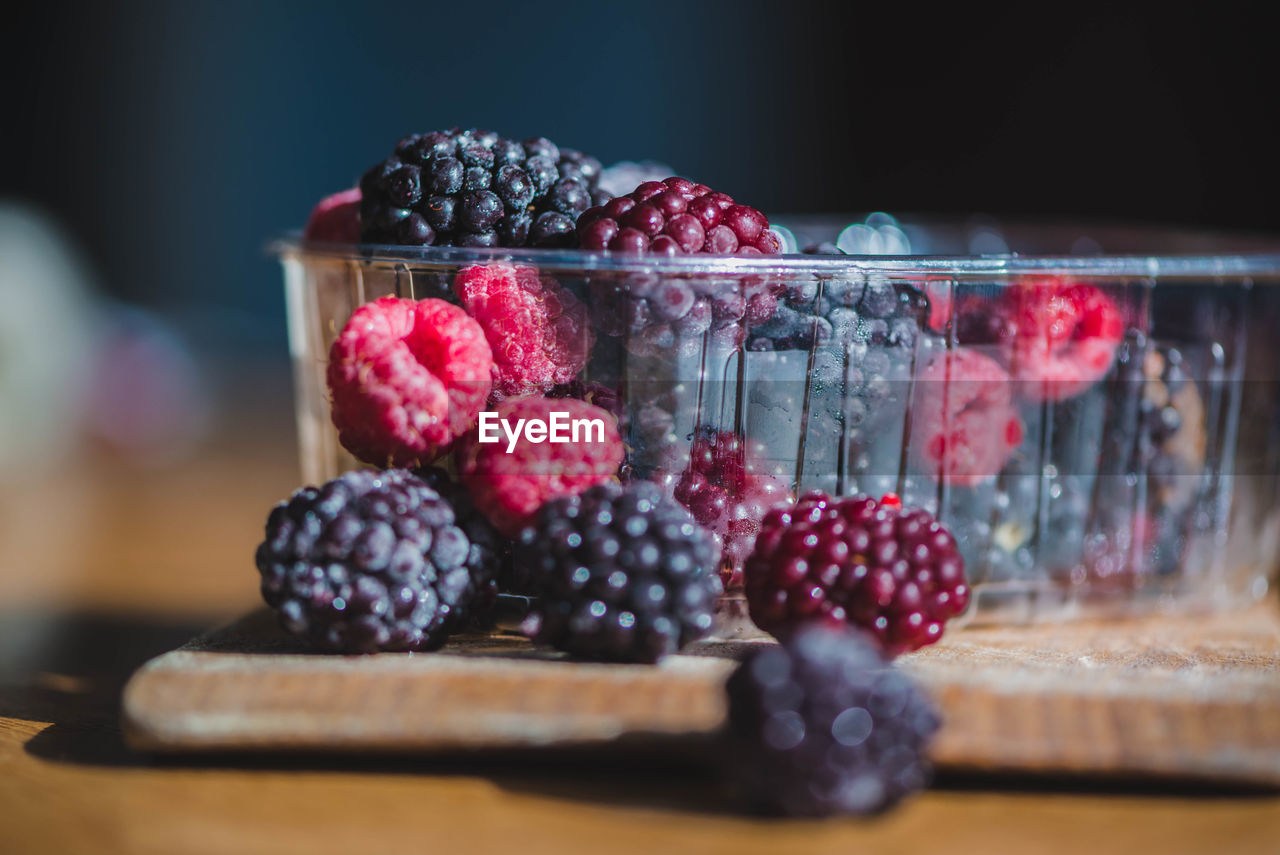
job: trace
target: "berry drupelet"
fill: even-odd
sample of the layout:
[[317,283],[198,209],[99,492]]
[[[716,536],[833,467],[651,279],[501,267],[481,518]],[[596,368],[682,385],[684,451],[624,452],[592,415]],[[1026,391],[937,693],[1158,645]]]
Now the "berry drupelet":
[[941,722],[925,695],[907,676],[884,661],[872,642],[852,629],[810,625],[779,645],[758,646],[728,679],[729,722],[724,743],[728,781],[750,808],[763,813],[794,816],[863,815],[883,811],[926,785],[932,773],[924,751]]
[[735,203],[732,197],[683,178],[672,177],[661,181],[645,181],[629,194],[613,198],[604,204],[589,208],[578,217],[577,228],[581,245],[587,249],[670,255],[703,253],[710,254],[775,254],[781,251],[781,244],[776,234],[770,231],[768,219],[757,209]]
[[848,622],[869,632],[890,657],[934,643],[940,638],[946,621],[964,612],[970,596],[964,573],[964,564],[954,537],[924,509],[904,509],[895,495],[878,501],[866,496],[835,498],[816,491],[803,495],[794,507],[777,508],[766,514],[753,551],[744,568],[745,590],[752,620],[764,631],[783,636],[808,620]]
[[704,427],[697,431],[691,444],[687,466],[679,473],[660,472],[658,478],[669,485],[674,498],[687,508],[697,522],[715,534],[721,545],[721,580],[727,591],[741,587],[743,564],[751,552],[763,518],[771,507],[792,501],[793,496],[781,480],[759,470],[756,454],[749,451],[744,440],[733,433]]
[[273,509],[267,521],[265,538],[255,554],[264,599],[277,613],[283,628],[319,649],[348,653],[437,649],[473,606],[489,599],[499,556],[497,537],[473,513],[461,518],[453,505],[423,479],[406,470],[348,472],[319,487],[305,487]]
[[664,496],[655,484],[639,482],[624,486],[608,481],[582,493],[549,501],[520,535],[516,561],[533,583],[537,596],[529,627],[533,639],[582,658],[629,662],[654,662],[707,635],[712,628],[714,603],[721,590],[716,571],[718,556],[714,540],[681,506]]
[[408,136],[399,142],[393,154],[367,171],[361,179],[361,240],[368,243],[447,246],[562,247],[576,245],[575,220],[593,204],[605,201],[609,196],[596,189],[602,167],[597,160],[574,150],[562,149],[543,137],[517,142],[488,131],[455,129]]

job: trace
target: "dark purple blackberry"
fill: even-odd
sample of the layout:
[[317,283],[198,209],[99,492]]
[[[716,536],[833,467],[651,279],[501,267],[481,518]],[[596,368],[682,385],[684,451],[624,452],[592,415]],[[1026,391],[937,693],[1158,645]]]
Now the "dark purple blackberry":
[[884,661],[873,646],[854,630],[809,626],[779,645],[760,646],[749,654],[727,681],[729,719],[724,742],[726,780],[751,809],[768,814],[812,817],[839,814],[865,815],[883,811],[928,784],[932,771],[925,752],[941,721],[925,694],[907,676]]
[[305,487],[272,510],[266,525],[266,536],[256,553],[263,597],[277,613],[283,628],[319,649],[349,653],[438,649],[474,605],[489,595],[499,555],[491,532],[460,518],[454,506],[425,481],[407,470],[359,471],[345,474],[319,487]]
[[598,199],[599,161],[537,137],[520,144],[487,131],[454,129],[409,136],[399,142],[393,155],[367,171],[360,181],[362,197],[360,210],[361,242],[398,245],[479,246],[577,246],[575,219]]
[[507,592],[524,593],[515,589],[511,541],[499,534],[485,515],[475,507],[468,490],[454,479],[444,470],[435,466],[426,466],[413,472],[453,507],[456,523],[474,544],[479,544],[494,558],[492,578],[486,583],[482,582],[477,588],[475,601],[469,611],[474,619],[483,622],[498,593]]
[[744,567],[745,591],[753,623],[776,636],[784,636],[810,620],[849,623],[870,633],[890,657],[939,641],[946,622],[964,612],[971,596],[954,536],[922,508],[904,509],[897,496],[887,495],[878,501],[866,496],[833,498],[816,490],[803,495],[793,507],[778,507],[766,513],[752,552]]
[[714,603],[722,590],[716,573],[718,556],[712,535],[699,527],[683,506],[663,496],[656,485],[644,482],[622,486],[608,481],[577,495],[552,500],[540,510],[534,523],[521,532],[516,560],[533,581],[536,597],[529,627],[534,640],[583,658],[609,661],[654,662],[707,635],[712,628]]

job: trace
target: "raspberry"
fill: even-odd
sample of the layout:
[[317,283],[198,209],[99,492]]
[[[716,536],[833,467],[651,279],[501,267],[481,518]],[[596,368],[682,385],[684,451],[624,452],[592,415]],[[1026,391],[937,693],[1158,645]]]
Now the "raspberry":
[[597,160],[539,137],[516,143],[488,131],[455,129],[409,136],[399,141],[393,154],[367,171],[361,180],[361,240],[367,243],[451,246],[576,246],[575,219],[594,202],[601,203],[609,197],[597,188],[601,167]]
[[410,466],[431,461],[473,423],[490,390],[493,359],[482,328],[460,308],[438,299],[412,300],[388,296],[357,308],[331,347],[327,378],[332,398],[332,418],[343,446],[358,458],[376,466]]
[[995,361],[971,349],[960,347],[937,355],[920,371],[916,381],[916,396],[912,412],[912,439],[926,461],[926,471],[959,486],[974,486],[990,480],[999,473],[1023,439],[1024,426],[1012,402],[1012,390],[1008,375]]
[[712,535],[699,527],[683,507],[664,496],[655,484],[639,482],[624,486],[608,481],[574,495],[548,501],[521,534],[518,561],[535,585],[536,601],[528,627],[534,640],[583,658],[630,662],[654,662],[707,635],[712,628],[714,604],[721,590],[716,571],[718,556]]
[[584,368],[593,340],[593,334],[587,325],[586,310],[581,302],[549,276],[540,276],[534,267],[501,263],[468,267],[459,272],[455,281],[455,290],[469,314],[479,322],[492,349],[494,360],[493,395],[498,399],[547,391],[553,386],[571,381]]
[[793,497],[782,481],[758,470],[756,456],[749,453],[741,439],[734,434],[704,427],[694,436],[686,468],[677,475],[668,474],[662,477],[668,482],[673,481],[672,496],[688,509],[698,523],[714,532],[721,545],[722,571],[721,581],[729,591],[741,586],[741,567],[751,552],[763,518],[768,510],[778,504],[791,501]]
[[[503,401],[495,409],[497,419],[520,433],[513,450],[508,452],[509,443],[505,431],[499,430],[499,442],[481,444],[478,431],[473,430],[465,436],[460,445],[457,461],[462,482],[470,490],[475,503],[504,535],[514,537],[544,503],[554,498],[578,493],[615,475],[622,459],[623,449],[615,419],[603,409],[578,400],[532,397]],[[569,424],[579,419],[598,420],[603,424],[603,442],[594,426],[579,436],[580,441],[552,442],[548,439],[534,442],[523,434],[522,425],[531,421],[550,425],[552,412],[565,414]]]
[[485,598],[491,586],[498,556],[496,538],[487,526],[460,520],[450,502],[413,473],[402,470],[373,471],[361,470],[347,473],[319,487],[305,487],[270,512],[265,537],[255,554],[264,599],[277,612],[283,628],[323,650],[351,653],[437,649],[473,606]]
[[1019,281],[1003,289],[997,301],[972,298],[962,301],[957,312],[957,332],[961,343],[1002,345],[1012,379],[1017,382],[1018,394],[1032,400],[1062,400],[1080,394],[1108,373],[1125,332],[1124,317],[1110,297],[1094,286],[1059,277]]
[[770,231],[768,219],[757,209],[738,204],[728,195],[711,191],[708,186],[671,176],[663,181],[646,181],[628,194],[587,209],[578,217],[577,230],[581,245],[587,249],[654,253],[666,255],[703,253],[716,254],[774,254],[781,251],[781,243],[776,234]]
[[727,680],[729,720],[723,745],[729,784],[758,812],[795,816],[862,815],[881,812],[927,784],[932,773],[925,752],[941,721],[925,694],[905,674],[885,662],[861,634],[847,629],[811,625],[779,645],[756,646]]
[[971,595],[964,576],[964,563],[952,534],[923,509],[903,509],[895,496],[883,503],[862,495],[836,499],[815,491],[803,495],[794,507],[773,509],[765,518],[753,552],[744,569],[746,595],[752,620],[763,630],[782,636],[807,620],[846,621],[871,633],[890,657],[937,642],[947,620],[964,612]]
[[361,192],[359,188],[353,188],[326,197],[319,202],[312,211],[303,232],[303,237],[309,241],[339,243],[356,243],[360,237],[359,214]]
[[1126,332],[1123,317],[1110,297],[1093,286],[1059,279],[1021,283],[1001,295],[1014,324],[1015,334],[1010,361],[1010,374],[1019,384],[1019,392],[1034,400],[1062,400],[1078,394],[1103,377],[1111,367],[1117,347]]

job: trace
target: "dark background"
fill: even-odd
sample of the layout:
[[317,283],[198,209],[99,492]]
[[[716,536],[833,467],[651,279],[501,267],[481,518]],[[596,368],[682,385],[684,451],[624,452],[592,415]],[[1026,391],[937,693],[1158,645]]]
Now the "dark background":
[[1273,119],[1277,91],[1270,30],[1209,4],[1197,12],[1167,5],[1159,16],[1026,4],[986,13],[956,3],[947,13],[914,6],[708,2],[584,3],[233,2],[43,3],[9,15],[3,54],[8,129],[2,136],[0,196],[31,202],[55,216],[84,249],[108,294],[154,307],[173,318],[199,349],[286,354],[279,271],[261,249],[271,235],[301,225],[316,198],[346,186],[409,131],[480,124],[518,138],[542,134],[604,160],[654,158],[769,212],[883,210],[1086,217],[1280,232]]

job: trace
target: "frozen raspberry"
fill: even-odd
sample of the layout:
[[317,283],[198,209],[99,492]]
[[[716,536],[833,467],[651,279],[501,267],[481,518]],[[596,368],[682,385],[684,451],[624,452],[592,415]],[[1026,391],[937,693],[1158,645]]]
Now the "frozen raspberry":
[[377,466],[413,466],[431,461],[472,424],[490,392],[493,359],[482,328],[460,308],[437,298],[418,301],[388,296],[357,308],[331,347],[327,378],[332,400],[332,418],[343,446],[359,459]]
[[469,314],[479,322],[492,349],[494,366],[493,394],[496,399],[543,392],[558,384],[568,383],[584,368],[593,340],[584,305],[549,276],[542,276],[531,266],[499,263],[468,267],[459,272],[455,281],[455,290]]
[[740,588],[742,566],[750,553],[766,512],[775,505],[792,501],[793,496],[782,481],[758,469],[757,455],[750,453],[741,438],[732,433],[703,428],[694,437],[687,466],[681,472],[660,474],[659,480],[670,485],[672,496],[692,512],[694,519],[715,534],[721,545],[722,581],[726,589]]
[[314,207],[309,217],[303,233],[304,238],[311,241],[333,243],[357,243],[360,236],[359,211],[362,191],[357,187],[327,196]]
[[660,181],[646,181],[628,194],[587,209],[577,219],[577,232],[583,248],[627,252],[649,252],[666,255],[702,253],[717,254],[773,254],[781,252],[781,243],[777,235],[769,230],[769,220],[757,209],[738,204],[729,196],[683,178],[673,177]]
[[957,312],[957,335],[963,344],[1000,344],[1019,395],[1032,400],[1061,400],[1080,394],[1104,376],[1110,368],[1125,332],[1124,316],[1109,296],[1094,286],[1058,277],[1019,281],[1006,287],[995,301],[971,298],[962,302]]
[[923,509],[905,509],[895,495],[879,502],[865,495],[835,499],[816,491],[803,495],[794,507],[772,509],[766,516],[752,554],[744,569],[746,595],[752,620],[763,630],[784,636],[806,621],[848,622],[871,633],[890,657],[937,642],[947,620],[964,612],[971,595],[964,576],[964,563],[953,535]]
[[528,629],[535,640],[583,658],[629,662],[654,662],[707,635],[712,628],[714,604],[721,590],[717,575],[717,550],[711,534],[697,525],[684,507],[662,494],[657,485],[642,481],[624,486],[607,481],[578,495],[558,497],[542,507],[532,525],[522,530],[517,560],[525,575],[533,580],[536,597]]
[[912,417],[912,441],[922,453],[925,471],[958,486],[975,486],[995,477],[1008,461],[1024,437],[1024,425],[1012,401],[1012,385],[1006,372],[993,360],[971,349],[961,347],[938,354],[921,371],[917,378]]
[[757,645],[727,681],[729,720],[724,743],[726,782],[756,811],[794,816],[863,815],[883,811],[927,784],[932,772],[925,751],[941,722],[925,693],[900,671],[887,664],[860,633],[814,625],[779,645]]
[[[556,497],[576,494],[615,475],[622,460],[623,448],[614,417],[603,409],[578,400],[531,397],[504,401],[495,408],[496,442],[481,442],[479,430],[470,431],[461,442],[457,462],[462,482],[471,492],[474,503],[507,536],[514,537],[545,503]],[[569,441],[554,443],[546,432],[529,436],[524,431],[529,424],[554,428],[552,413],[565,414],[555,418]],[[591,424],[581,424],[576,442],[572,435],[572,425],[579,420],[588,420]],[[518,433],[514,448],[510,449],[507,430]]]
[[286,630],[323,650],[352,653],[437,649],[473,609],[489,601],[499,558],[498,538],[486,523],[459,511],[452,501],[416,475],[405,470],[369,471],[351,471],[321,486],[303,488],[272,511],[255,558],[261,577],[261,593]]

